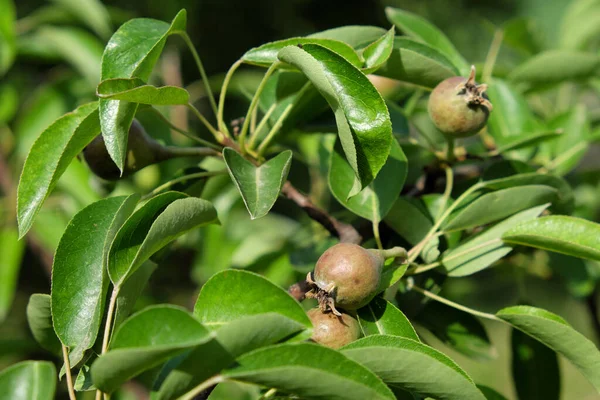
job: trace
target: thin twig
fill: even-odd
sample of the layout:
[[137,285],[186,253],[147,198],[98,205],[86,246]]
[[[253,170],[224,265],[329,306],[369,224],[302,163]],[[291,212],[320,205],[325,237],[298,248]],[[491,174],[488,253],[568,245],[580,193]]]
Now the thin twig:
[[356,229],[351,225],[342,222],[333,217],[326,212],[315,205],[312,202],[308,197],[302,194],[288,181],[283,186],[281,193],[305,210],[309,217],[318,222],[333,235],[340,238],[340,242],[360,244],[362,238]]
[[178,400],[192,400],[196,396],[205,390],[224,381],[226,379],[220,375],[215,375],[197,386],[177,399]]
[[218,107],[217,120],[218,128],[227,138],[231,139],[228,128],[224,121],[224,106],[227,90],[232,77],[234,73],[244,61],[238,59],[231,67],[227,73],[225,77],[221,88]]

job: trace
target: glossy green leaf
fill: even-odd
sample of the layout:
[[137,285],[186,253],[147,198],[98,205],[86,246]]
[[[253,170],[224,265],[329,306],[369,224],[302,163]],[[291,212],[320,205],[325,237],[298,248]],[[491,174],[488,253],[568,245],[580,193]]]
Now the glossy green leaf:
[[580,80],[588,78],[595,74],[600,63],[600,58],[597,54],[570,50],[548,50],[537,55],[523,63],[513,70],[509,76],[511,80],[518,82],[525,82],[533,84],[539,84],[558,83],[571,80]]
[[174,306],[160,305],[147,308],[131,317],[121,325],[112,338],[109,351],[101,356],[93,363],[91,372],[94,384],[103,391],[110,393],[117,389],[123,383],[145,371],[185,351],[210,340],[212,336],[206,328],[184,309]]
[[56,388],[56,370],[53,364],[47,361],[23,361],[7,368],[0,372],[0,394],[3,399],[18,400],[53,400]]
[[511,338],[512,364],[512,374],[517,394],[519,399],[538,399],[559,400],[560,396],[560,375],[557,354],[543,344],[524,333],[516,329],[512,329]]
[[405,315],[395,306],[381,297],[376,297],[366,306],[357,311],[358,320],[360,324],[363,335],[367,336],[372,335],[387,335],[398,336],[420,341],[418,336],[412,325]]
[[469,376],[453,361],[442,353],[426,345],[411,339],[384,335],[376,335],[360,339],[342,348],[341,353],[358,362],[377,374],[386,384],[425,396],[429,396],[442,400],[467,400],[472,399],[485,400],[485,398],[477,388]]
[[52,0],[61,6],[88,26],[96,33],[105,40],[109,38],[112,32],[110,16],[103,4],[98,0]]
[[273,312],[278,313],[299,323],[308,328],[312,326],[306,314],[298,302],[283,289],[275,285],[265,278],[257,274],[241,270],[227,270],[216,274],[203,285],[194,308],[194,313],[204,325],[212,329],[243,317]]
[[139,199],[139,194],[130,196],[110,197],[91,204],[75,215],[64,232],[55,254],[52,272],[52,312],[54,328],[62,343],[69,348],[69,356],[79,360],[83,352],[94,345],[102,319],[109,281],[106,276],[109,249],[117,231],[133,211]]
[[81,106],[72,112],[65,115],[57,120],[45,130],[34,143],[25,162],[19,183],[18,192],[17,208],[19,231],[19,236],[23,237],[30,228],[36,215],[47,197],[54,187],[58,179],[66,169],[69,164],[82,150],[90,141],[100,133],[100,126],[98,120],[97,103],[93,102]]
[[110,79],[102,81],[98,86],[96,92],[97,96],[103,99],[121,100],[135,103],[155,105],[186,105],[189,101],[189,93],[184,89],[179,87],[173,86],[155,87],[147,84],[139,78],[125,79],[121,77],[116,79]]
[[559,42],[560,48],[577,49],[584,49],[596,38],[600,32],[600,27],[597,22],[600,17],[600,4],[595,0],[578,0],[570,3],[564,15],[560,26]]
[[574,205],[574,196],[573,191],[568,183],[563,178],[549,174],[529,173],[515,174],[511,174],[506,177],[486,180],[483,183],[484,188],[495,190],[499,190],[524,185],[544,185],[552,187],[557,190],[557,199],[550,208],[555,212],[565,214],[569,214],[573,211]]
[[149,260],[143,263],[120,288],[118,293],[115,310],[115,314],[113,324],[113,331],[117,329],[131,314],[135,307],[137,301],[141,295],[151,276],[156,269],[158,265]]
[[225,148],[223,152],[223,156],[230,175],[234,183],[238,189],[252,219],[256,219],[265,216],[274,205],[278,197],[283,185],[287,179],[292,159],[292,152],[288,150],[281,153],[261,165],[257,167],[249,161],[245,159],[237,152],[230,148]]
[[211,203],[203,199],[188,197],[180,192],[167,192],[151,199],[133,214],[125,223],[116,236],[110,250],[108,262],[108,271],[112,282],[117,286],[121,286],[142,263],[147,260],[155,253],[169,243],[190,230],[208,224],[218,222],[216,211]]
[[301,49],[292,45],[280,50],[279,59],[295,66],[303,72],[328,102],[334,112],[338,129],[338,133],[344,152],[358,179],[350,196],[355,195],[374,179],[385,163],[391,148],[392,133],[390,117],[383,99],[364,74],[337,54],[320,46],[308,44]]
[[375,41],[386,33],[385,29],[374,26],[350,25],[330,29],[309,35],[310,38],[318,38],[335,40],[343,42],[356,49],[361,48]]
[[495,351],[484,327],[478,319],[471,315],[438,302],[430,302],[418,316],[417,321],[435,335],[438,339],[451,348],[473,359],[481,361],[487,361],[495,357]]
[[0,0],[0,8],[2,11],[0,14],[0,76],[4,75],[11,66],[14,60],[16,52],[16,41],[15,24],[16,14],[13,0]]
[[367,74],[372,73],[384,65],[391,55],[394,48],[394,44],[395,28],[391,28],[386,34],[363,49],[362,56],[364,58],[363,73]]
[[62,58],[71,64],[84,77],[91,87],[95,87],[98,83],[100,79],[100,66],[102,54],[102,44],[97,38],[86,31],[79,28],[63,27],[55,27],[45,26],[39,29],[39,37],[43,38],[43,42],[53,50]]
[[237,367],[224,371],[223,376],[240,381],[258,384],[294,394],[306,399],[357,400],[370,399],[374,400],[385,399],[396,399],[392,393],[379,378],[366,368],[360,364],[331,349],[314,344],[306,343],[302,344],[285,344],[258,349],[239,358]]
[[515,226],[524,221],[532,220],[542,213],[549,206],[546,204],[520,212],[500,222],[483,232],[456,247],[445,252],[441,260],[442,266],[446,273],[450,276],[464,276],[472,274],[486,268],[493,263],[512,251],[512,246],[508,245],[501,240],[503,234]]
[[329,186],[334,197],[344,206],[356,214],[371,221],[378,222],[385,217],[396,201],[404,185],[408,168],[408,161],[397,140],[393,139],[390,154],[385,164],[375,179],[357,195],[349,198],[355,179],[354,171],[342,154],[343,150],[338,142],[331,153],[330,168],[328,176]]
[[91,368],[88,364],[84,364],[80,369],[75,379],[74,386],[74,390],[78,392],[81,391],[89,391],[98,389],[94,385],[92,379],[91,372]]
[[16,288],[22,259],[25,247],[25,241],[18,241],[18,232],[12,227],[8,226],[4,228],[0,228],[0,323],[4,321],[10,311]]
[[600,353],[593,342],[575,330],[559,316],[542,309],[528,306],[516,306],[502,309],[496,315],[516,328],[531,336],[565,357],[591,382],[596,389],[600,392]]
[[58,356],[62,351],[62,347],[53,327],[51,311],[51,299],[50,295],[44,294],[32,294],[29,300],[26,310],[27,319],[29,327],[33,336],[39,345],[43,348]]
[[382,67],[377,70],[376,74],[390,78],[414,84],[428,88],[433,88],[442,81],[450,77],[459,75],[459,71],[446,56],[441,53],[435,48],[408,38],[399,36],[395,38],[393,51],[386,63]]
[[[157,20],[141,18],[131,20],[121,26],[110,39],[103,53],[101,71],[101,80],[120,78],[131,78],[135,77],[147,81],[169,35],[186,29],[186,10],[181,10],[170,24]],[[108,151],[111,157],[120,170],[123,170],[126,155],[128,132],[139,104],[124,101],[103,99],[99,101],[100,119],[103,137]]]
[[443,231],[461,230],[490,223],[499,220],[503,219],[516,213],[542,204],[553,202],[557,195],[557,189],[543,185],[525,185],[508,188],[496,191],[483,195],[457,212],[443,227]]
[[[214,331],[215,337],[212,342],[197,347],[178,365],[171,371],[160,387],[156,400],[176,398],[226,367],[230,366],[236,358],[249,351],[276,343],[306,329],[305,325],[276,313],[266,313],[242,317],[227,323]],[[211,362],[206,361],[211,358]]]
[[243,55],[241,59],[248,63],[260,66],[267,67],[278,61],[278,55],[279,51],[288,46],[303,46],[307,44],[316,44],[328,49],[337,54],[356,67],[361,67],[363,63],[354,49],[347,44],[337,40],[317,38],[300,37],[271,42],[249,50]]
[[505,243],[524,245],[556,252],[577,257],[600,261],[600,225],[594,222],[574,217],[554,215],[524,222],[505,232],[502,237]]
[[526,100],[511,84],[499,79],[494,79],[489,83],[487,94],[494,107],[493,111],[490,115],[487,126],[489,132],[499,147],[520,140],[524,137],[530,136],[530,132],[540,132],[538,124],[533,115]]
[[422,17],[412,13],[399,9],[388,7],[385,10],[388,20],[404,33],[417,39],[440,51],[450,59],[455,66],[457,66],[464,76],[468,70],[469,65],[446,36],[436,27]]

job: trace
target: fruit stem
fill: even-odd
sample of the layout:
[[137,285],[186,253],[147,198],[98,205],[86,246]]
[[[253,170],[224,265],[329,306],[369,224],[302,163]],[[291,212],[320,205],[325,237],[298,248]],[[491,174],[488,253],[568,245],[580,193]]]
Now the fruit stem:
[[482,81],[486,82],[490,81],[492,76],[493,70],[503,39],[504,33],[503,29],[497,29],[492,40],[484,65],[482,73]]
[[453,189],[453,184],[454,176],[453,171],[451,166],[447,165],[444,167],[446,178],[446,183],[444,192],[442,196],[443,201],[439,214],[443,213],[446,209],[449,202],[451,198],[451,194]]
[[409,289],[417,291],[423,295],[441,303],[445,304],[456,309],[466,312],[472,315],[496,321],[505,322],[496,316],[496,315],[479,311],[470,308],[459,304],[437,295],[431,292],[414,285],[409,285]]
[[[408,252],[408,262],[410,263],[414,262],[428,241],[436,235],[438,230],[442,224],[459,205],[470,195],[474,192],[478,190],[482,187],[482,183],[476,183],[460,195],[437,221],[424,238]],[[438,236],[442,234],[443,233],[439,233]]]
[[224,104],[228,86],[234,73],[243,62],[244,61],[240,59],[233,64],[227,73],[225,77],[221,88],[218,107],[217,118],[217,122],[219,130],[227,137],[231,139],[228,129],[225,123],[223,118],[224,112]]
[[204,145],[215,149],[220,151],[221,147],[216,144],[207,141],[195,135],[190,132],[180,128],[176,126],[159,111],[153,107],[151,107],[146,109],[151,111],[170,127],[170,129],[180,133],[185,136],[199,143]]
[[195,48],[187,32],[183,31],[176,31],[183,39],[190,50],[196,63],[198,69],[200,73],[203,83],[205,87],[206,93],[214,113],[215,117],[217,117],[218,113],[216,102],[205,71],[202,63],[198,53]]
[[372,226],[374,238],[380,251],[383,251],[383,246],[380,235],[379,226],[379,221],[375,220],[372,221]]
[[259,157],[263,155],[267,148],[267,147],[279,131],[285,120],[293,108],[294,104],[292,103],[287,106],[284,111],[273,126],[263,141],[262,141],[257,150]]
[[241,153],[246,154],[245,141],[247,135],[251,117],[252,113],[254,109],[257,105],[259,101],[261,95],[270,77],[275,71],[279,67],[280,63],[279,62],[275,62],[268,68],[253,97],[249,107],[241,130],[239,136],[238,140],[240,148]]
[[199,394],[205,390],[226,380],[222,375],[215,375],[195,387],[191,390],[180,397],[176,400],[190,400],[194,398]]
[[276,108],[277,104],[275,103],[270,106],[270,107],[260,121],[255,130],[251,134],[249,141],[248,147],[249,149],[253,149],[255,144],[256,139],[258,138],[259,134],[269,120],[270,117]]
[[209,177],[227,174],[227,170],[223,170],[200,172],[186,175],[169,181],[157,187],[148,194],[144,196],[142,200],[145,200],[152,197],[163,190],[164,190],[179,182],[181,182],[189,179],[193,179],[205,177]]
[[188,103],[187,106],[195,115],[202,123],[211,133],[219,143],[220,141],[221,143],[223,134],[217,131],[200,112],[199,110],[190,103]]
[[446,156],[446,161],[449,162],[453,162],[455,159],[454,154],[455,142],[454,138],[450,137],[446,137],[447,141]]
[[62,350],[65,367],[67,384],[69,396],[70,400],[76,400],[76,396],[74,392],[73,382],[71,373],[71,369],[67,347],[64,345],[62,345]]
[[379,254],[385,259],[396,258],[408,259],[408,253],[406,249],[402,247],[397,246],[392,248],[388,249],[379,250]]

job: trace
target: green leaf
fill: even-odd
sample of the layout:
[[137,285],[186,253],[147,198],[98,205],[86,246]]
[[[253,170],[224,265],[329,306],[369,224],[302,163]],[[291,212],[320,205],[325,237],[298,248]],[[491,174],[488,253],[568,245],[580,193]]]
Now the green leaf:
[[550,141],[550,140],[559,138],[562,134],[562,131],[558,130],[557,131],[553,131],[537,133],[533,133],[525,135],[513,141],[504,145],[498,147],[492,154],[502,154],[511,151],[529,147]]
[[44,294],[32,294],[27,305],[26,312],[28,324],[33,336],[39,345],[43,348],[58,356],[62,351],[62,347],[53,327],[51,311],[51,299],[50,295]]
[[540,33],[536,28],[536,21],[532,18],[516,17],[506,22],[503,27],[504,31],[503,43],[521,52],[528,56],[530,56],[538,53],[542,47],[540,37]]
[[377,175],[385,163],[391,148],[392,133],[390,117],[385,104],[381,96],[363,73],[334,52],[317,45],[306,44],[302,49],[294,46],[288,46],[279,52],[279,59],[295,66],[303,72],[328,102],[335,115],[339,135],[346,157],[358,178],[351,196],[356,194],[370,183]]
[[445,344],[451,348],[473,359],[480,361],[487,361],[495,358],[495,350],[492,345],[484,327],[478,319],[471,315],[438,302],[430,302],[418,316],[417,321],[426,328]]
[[387,32],[383,28],[374,26],[351,25],[349,26],[344,26],[314,33],[308,36],[310,38],[318,38],[335,40],[343,42],[356,49],[361,48],[375,41]]
[[479,389],[484,395],[487,400],[507,400],[507,398],[496,391],[495,390],[483,385],[476,385]]
[[177,192],[167,192],[151,199],[133,214],[125,223],[116,236],[110,250],[108,262],[108,270],[111,280],[116,286],[120,286],[147,260],[155,253],[169,243],[190,230],[208,224],[218,222],[216,211],[211,203],[203,199],[187,197],[185,194]]
[[16,14],[13,0],[0,0],[0,9],[3,11],[0,14],[0,76],[4,75],[11,66],[14,60],[16,52],[16,39],[15,26]]
[[42,43],[57,53],[62,58],[71,64],[87,81],[90,87],[95,87],[98,83],[100,79],[100,66],[102,54],[102,44],[97,38],[86,31],[79,28],[42,26],[39,31],[39,36],[35,36],[42,39]]
[[339,400],[390,399],[396,399],[391,391],[370,371],[358,363],[347,358],[338,352],[315,344],[305,343],[301,344],[286,344],[273,346],[256,350],[241,357],[237,361],[239,366],[223,372],[224,377],[239,381],[252,383],[274,388],[306,398]]
[[52,269],[52,312],[54,328],[62,343],[69,348],[69,356],[79,360],[84,351],[92,347],[96,340],[103,314],[109,280],[105,278],[110,246],[114,237],[124,221],[133,211],[139,199],[139,195],[104,198],[88,206],[75,215],[65,230],[57,248]]
[[442,81],[450,77],[459,75],[459,71],[446,56],[441,53],[435,48],[408,38],[399,36],[395,38],[393,51],[385,65],[378,69],[376,74],[390,78],[411,83],[428,88],[433,88]]
[[109,351],[101,356],[93,363],[91,372],[94,384],[103,391],[111,393],[123,383],[145,371],[185,351],[210,340],[212,336],[206,328],[184,309],[174,306],[160,305],[149,307],[134,315],[122,324],[112,338]]
[[557,195],[557,189],[543,185],[525,185],[508,188],[496,191],[483,195],[457,212],[454,217],[441,228],[445,231],[461,230],[490,223],[499,220],[503,219],[516,213],[546,203],[553,202]]
[[442,266],[448,275],[457,277],[470,275],[486,268],[496,261],[512,251],[512,246],[505,244],[501,239],[504,233],[518,224],[524,221],[532,220],[542,213],[548,206],[547,204],[520,212],[502,221],[478,235],[470,239],[456,247],[445,252],[441,260]]
[[548,155],[552,160],[544,166],[558,175],[565,175],[577,166],[587,150],[589,146],[588,142],[589,138],[590,126],[585,105],[580,103],[570,109],[566,112],[557,116],[548,122],[548,127],[562,130],[564,133],[559,139],[545,145],[543,149],[547,151]]
[[314,44],[319,45],[337,54],[356,67],[360,67],[364,64],[354,49],[347,44],[338,40],[315,38],[299,37],[267,43],[258,47],[248,50],[241,58],[244,62],[264,67],[268,67],[272,64],[278,61],[278,55],[279,51],[288,46],[303,46],[307,44]]
[[223,152],[223,157],[232,180],[238,189],[252,219],[256,219],[265,216],[273,206],[277,199],[282,187],[286,180],[288,175],[292,157],[292,152],[287,150],[257,167],[247,160],[234,150],[230,148],[225,148]]
[[503,146],[520,140],[524,137],[530,136],[530,132],[538,132],[541,130],[531,111],[526,99],[510,84],[500,79],[493,79],[489,84],[487,94],[494,107],[493,111],[490,115],[487,126],[489,132],[496,142],[497,146]]
[[101,37],[106,40],[111,35],[112,31],[109,13],[101,2],[97,0],[53,0],[53,1],[66,9],[70,13],[74,15],[88,26]]
[[339,140],[331,153],[330,169],[328,176],[329,186],[334,197],[344,206],[356,214],[373,222],[379,222],[385,217],[397,199],[404,185],[408,168],[408,161],[397,140],[393,139],[390,154],[385,164],[375,179],[357,195],[349,198],[355,179],[355,175],[351,167],[342,154],[342,150]]
[[186,105],[189,101],[189,93],[184,89],[179,87],[173,86],[155,87],[147,84],[139,78],[126,79],[120,78],[115,79],[110,79],[102,81],[98,86],[96,92],[97,96],[103,99],[107,99],[120,100],[142,104],[159,105]]
[[600,56],[593,53],[569,50],[549,50],[540,53],[523,63],[513,70],[509,76],[510,79],[517,82],[525,82],[533,84],[541,84],[558,83],[573,80],[582,80],[590,77],[595,74],[600,63]]
[[400,197],[395,202],[386,216],[384,220],[389,227],[405,239],[413,246],[420,242],[426,235],[433,225],[431,220],[422,209],[418,207],[407,199]]
[[19,183],[18,192],[17,208],[19,231],[19,237],[23,237],[30,228],[43,203],[69,164],[83,149],[90,141],[100,133],[100,127],[98,121],[97,102],[92,102],[84,105],[58,119],[44,131],[34,143],[25,162]]
[[556,353],[536,340],[524,333],[516,329],[512,329],[511,338],[512,362],[512,374],[517,394],[519,399],[538,399],[559,400],[560,394],[560,377],[558,361]]
[[568,183],[563,178],[549,174],[529,173],[517,174],[513,175],[512,174],[505,177],[488,180],[484,180],[483,187],[494,190],[498,190],[525,185],[544,185],[554,187],[557,191],[557,199],[550,208],[555,212],[565,214],[570,214],[574,208],[574,196],[573,191]]
[[377,374],[386,384],[425,396],[429,396],[442,400],[467,400],[472,399],[485,400],[485,398],[477,388],[469,376],[453,361],[442,353],[426,345],[411,339],[384,335],[376,335],[360,339],[348,345],[341,349],[342,354],[358,362]]
[[80,369],[76,377],[74,384],[74,390],[78,392],[81,391],[89,391],[97,389],[93,384],[91,373],[91,368],[88,364],[84,364]]
[[579,369],[598,391],[600,391],[600,353],[594,343],[576,331],[559,316],[542,309],[528,306],[515,306],[502,309],[496,315],[516,328],[531,336],[565,357]]
[[[147,81],[169,35],[186,30],[186,10],[181,10],[170,24],[157,20],[141,18],[131,20],[121,26],[111,38],[106,47],[102,57],[101,80],[120,78],[131,78],[135,77]],[[139,104],[118,100],[103,99],[99,101],[100,119],[103,137],[109,154],[119,169],[123,170],[126,155],[128,132]]]
[[523,245],[543,249],[577,257],[600,261],[600,224],[575,217],[554,215],[524,222],[505,232],[501,238],[507,243]]
[[404,314],[395,306],[381,297],[376,297],[366,306],[357,311],[358,320],[362,331],[365,336],[374,335],[387,335],[398,336],[420,341],[418,336],[410,322]]
[[214,332],[215,338],[212,342],[197,347],[170,373],[162,384],[156,400],[163,399],[171,399],[182,395],[187,391],[232,364],[236,358],[249,351],[276,343],[306,329],[305,325],[276,313],[266,313],[247,316],[232,321],[220,327]]
[[278,313],[299,323],[308,328],[313,327],[301,305],[284,290],[257,274],[241,270],[226,270],[214,275],[205,283],[201,290],[194,308],[194,313],[204,325],[212,329],[244,317],[273,312]]
[[12,227],[8,226],[0,229],[0,324],[4,321],[10,311],[17,285],[18,277],[26,242],[18,240],[18,232]]
[[449,58],[452,62],[461,72],[464,76],[468,71],[469,65],[446,36],[439,29],[423,18],[415,14],[399,9],[388,7],[385,10],[388,20],[404,33],[417,39],[440,51]]
[[0,392],[3,398],[13,400],[54,400],[56,385],[56,370],[53,364],[47,361],[23,361],[5,369],[0,374]]
[[559,37],[559,44],[561,48],[576,49],[585,49],[594,38],[597,38],[600,31],[600,27],[597,22],[600,17],[600,4],[595,0],[578,0],[570,3],[562,19]]
[[158,265],[149,260],[143,263],[125,282],[120,288],[118,294],[116,303],[114,320],[112,328],[114,332],[131,314],[135,307],[136,303],[154,271],[155,271]]
[[364,58],[363,73],[367,74],[372,73],[384,65],[391,55],[394,48],[394,42],[395,28],[392,27],[387,33],[362,50],[362,57]]

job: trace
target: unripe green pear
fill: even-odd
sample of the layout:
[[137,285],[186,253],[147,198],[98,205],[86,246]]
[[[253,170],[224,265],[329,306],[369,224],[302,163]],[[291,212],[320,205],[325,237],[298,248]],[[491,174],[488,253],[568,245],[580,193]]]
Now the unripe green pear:
[[362,335],[358,321],[353,317],[343,312],[339,317],[330,312],[323,313],[319,308],[315,308],[308,311],[307,314],[313,325],[313,333],[311,339],[315,342],[330,348],[337,349],[346,345],[358,339]]
[[448,137],[455,138],[466,137],[478,133],[485,125],[493,107],[484,92],[487,88],[486,84],[476,85],[475,80],[475,70],[473,66],[469,78],[457,76],[449,78],[436,85],[429,98],[428,107],[429,114],[435,126]]

